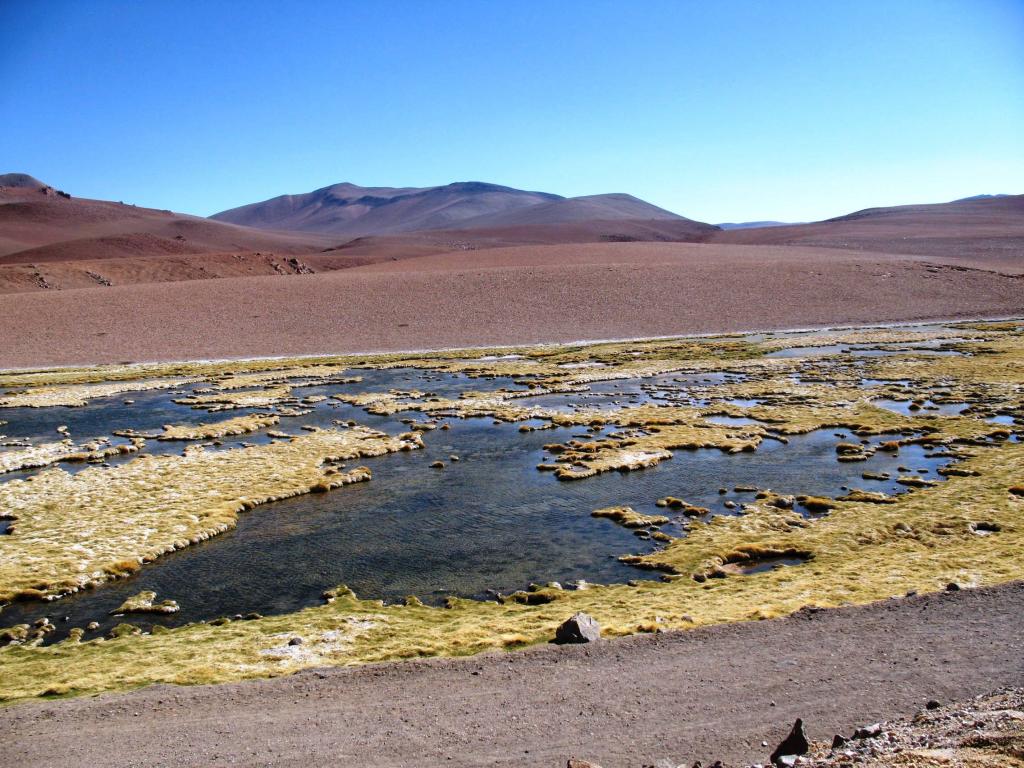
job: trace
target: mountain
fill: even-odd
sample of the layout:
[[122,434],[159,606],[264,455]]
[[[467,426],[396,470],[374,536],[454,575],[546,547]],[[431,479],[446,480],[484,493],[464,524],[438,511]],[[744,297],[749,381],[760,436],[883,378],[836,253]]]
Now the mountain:
[[308,252],[334,243],[333,238],[256,230],[213,221],[200,217],[134,206],[118,202],[72,197],[26,174],[4,174],[0,179],[9,183],[0,184],[0,263],[30,262],[87,258],[92,259],[155,254],[180,254],[258,250],[274,250],[290,253]]
[[716,226],[723,230],[746,229],[767,227],[788,226],[789,222],[769,221],[733,222],[720,223]]
[[729,229],[710,234],[708,242],[754,245],[791,245],[825,247],[940,258],[1015,274],[1024,273],[1024,195],[980,196],[946,203],[870,208],[819,222],[743,229]]
[[983,200],[999,198],[1011,197],[1011,195],[1005,194],[981,194],[962,198],[952,201],[953,202],[965,202],[979,200]]
[[934,225],[946,224],[970,219],[967,223],[974,225],[987,221],[1002,223],[1004,217],[1008,215],[1014,218],[1024,215],[1024,195],[979,195],[945,203],[929,204],[917,204],[865,209],[826,220],[825,222],[867,221],[876,223],[897,221],[910,223],[929,222]]
[[[322,232],[351,237],[384,236],[433,231],[460,232],[492,230],[512,235],[512,240],[526,242],[534,237],[528,232],[508,233],[510,229],[545,227],[562,228],[557,231],[549,229],[541,239],[565,243],[583,235],[589,240],[600,240],[606,233],[610,238],[644,239],[644,234],[634,227],[630,232],[614,232],[617,222],[680,222],[689,240],[697,232],[714,231],[714,226],[692,221],[627,194],[618,193],[565,198],[554,194],[521,190],[480,182],[458,182],[449,185],[424,188],[361,187],[347,183],[333,185],[304,194],[282,196],[215,214],[213,220],[254,227],[307,232]],[[657,239],[675,239],[676,228],[659,235]]]
[[640,221],[685,220],[682,217],[627,194],[614,193],[568,198],[561,198],[511,210],[476,217],[459,222],[458,229],[494,228],[562,224],[590,221],[609,221],[632,220]]
[[47,185],[30,175],[22,173],[8,173],[6,174],[0,174],[0,188],[7,187],[21,189],[32,189],[39,190],[49,188]]
[[307,232],[317,232],[351,236],[394,233],[456,227],[465,220],[514,210],[560,199],[558,195],[526,191],[480,182],[459,182],[442,186],[417,188],[362,187],[348,183],[337,184],[303,194],[282,196],[221,212],[209,217],[213,220],[252,227]]
[[73,197],[26,174],[0,174],[0,293],[51,288],[72,288],[240,275],[277,274],[307,271],[311,267],[296,258],[338,244],[333,237],[306,233],[271,232],[211,221],[205,218],[107,201]]

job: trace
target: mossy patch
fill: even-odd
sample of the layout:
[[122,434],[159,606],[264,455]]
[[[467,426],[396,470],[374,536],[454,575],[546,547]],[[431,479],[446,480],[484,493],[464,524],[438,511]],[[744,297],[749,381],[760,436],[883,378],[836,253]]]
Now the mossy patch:
[[210,439],[247,434],[279,423],[280,417],[274,414],[257,413],[209,423],[190,425],[166,425],[162,432],[156,435],[157,439],[166,441],[177,440],[197,440]]
[[128,392],[162,389],[172,389],[190,383],[196,379],[174,378],[143,381],[126,381],[114,383],[72,384],[29,388],[0,398],[0,407],[27,407],[36,408],[58,406],[85,406],[91,400]]
[[176,600],[168,599],[157,602],[157,592],[145,590],[128,598],[117,608],[110,612],[114,614],[139,613],[171,614],[176,612],[181,608]]
[[619,506],[597,509],[590,514],[594,517],[609,519],[627,528],[640,528],[663,525],[669,522],[669,518],[661,515],[647,515],[640,513],[628,506]]

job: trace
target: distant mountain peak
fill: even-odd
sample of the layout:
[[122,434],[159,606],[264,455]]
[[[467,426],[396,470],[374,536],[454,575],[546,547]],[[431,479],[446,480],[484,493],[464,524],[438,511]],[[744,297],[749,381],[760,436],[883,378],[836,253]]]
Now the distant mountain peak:
[[980,200],[986,200],[991,199],[1011,197],[1012,195],[999,193],[1001,194],[982,194],[956,199],[951,202],[966,202]]
[[566,198],[556,194],[522,190],[482,181],[470,180],[423,188],[363,187],[347,182],[331,185],[303,194],[282,196],[215,214],[211,219],[252,227],[358,236],[469,227],[512,226],[574,222],[589,220],[658,220],[683,218],[624,193]]
[[0,174],[0,187],[10,187],[30,189],[42,189],[50,187],[29,174],[21,173],[8,173],[6,174]]
[[724,230],[745,229],[788,226],[794,223],[790,222],[783,222],[771,220],[766,220],[762,221],[736,222],[728,222],[716,224],[718,227]]

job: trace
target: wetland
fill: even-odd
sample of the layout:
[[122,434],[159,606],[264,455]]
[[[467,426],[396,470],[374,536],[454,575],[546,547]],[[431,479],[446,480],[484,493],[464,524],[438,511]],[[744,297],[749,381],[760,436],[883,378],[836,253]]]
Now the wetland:
[[959,584],[994,584],[1024,575],[1020,552],[1024,473],[1024,332],[1016,321],[746,335],[421,354],[155,364],[0,372],[0,665],[4,700],[115,689],[152,682],[207,682],[286,673],[308,666],[468,653],[548,641],[560,619],[586,608],[612,636],[779,615],[806,605],[840,605]]

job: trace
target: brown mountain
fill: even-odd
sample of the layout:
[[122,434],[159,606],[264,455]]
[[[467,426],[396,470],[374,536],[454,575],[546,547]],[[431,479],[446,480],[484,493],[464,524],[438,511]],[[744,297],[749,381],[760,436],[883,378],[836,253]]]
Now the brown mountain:
[[0,292],[54,288],[92,287],[100,285],[242,275],[292,273],[306,270],[296,256],[319,251],[337,243],[337,239],[322,235],[258,230],[212,221],[205,218],[106,201],[73,197],[25,174],[0,174]]
[[1024,274],[1024,195],[978,196],[946,203],[870,208],[824,221],[804,224],[733,229],[713,233],[708,238],[708,242],[756,245],[789,245],[812,246],[913,255],[957,261],[970,261],[972,265]]
[[24,174],[0,175],[0,182],[16,179],[17,184],[0,184],[0,263],[98,258],[174,253],[179,254],[263,250],[272,250],[284,253],[305,253],[335,243],[336,238],[257,230],[216,222],[200,217],[108,201],[72,197]]

